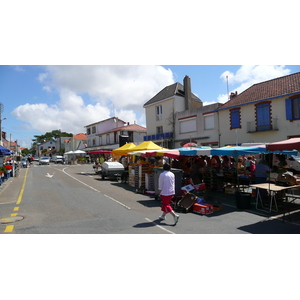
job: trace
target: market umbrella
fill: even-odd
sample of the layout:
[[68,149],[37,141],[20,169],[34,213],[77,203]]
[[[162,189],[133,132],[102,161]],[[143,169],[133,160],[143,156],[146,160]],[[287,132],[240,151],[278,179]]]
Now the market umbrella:
[[79,150],[76,150],[72,153],[77,154],[86,154],[86,152],[78,149]]
[[2,146],[0,146],[0,156],[8,156],[12,154],[12,152],[8,149]]
[[[281,141],[267,144],[266,146],[266,150],[269,151],[275,151],[292,150],[296,150],[300,151],[300,138],[292,138],[290,139]],[[296,153],[295,155],[297,155]]]
[[133,148],[137,146],[133,143],[127,143],[122,146],[116,149],[112,150],[112,154],[119,155],[124,155],[128,153]]
[[195,143],[190,142],[185,144],[184,143],[183,147],[197,147],[197,144]]
[[72,151],[65,152],[64,154],[69,155],[70,154],[74,154],[74,151],[70,150]]
[[145,141],[131,149],[130,148],[130,152],[138,151],[151,150],[156,150],[167,149],[165,148],[164,148],[158,145],[151,141]]

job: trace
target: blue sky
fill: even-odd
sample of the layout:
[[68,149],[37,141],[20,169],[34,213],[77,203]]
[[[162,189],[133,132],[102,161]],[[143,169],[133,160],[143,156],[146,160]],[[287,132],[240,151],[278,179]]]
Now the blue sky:
[[29,147],[33,137],[57,129],[68,132],[76,133],[85,132],[84,126],[115,115],[127,122],[139,124],[145,126],[146,122],[144,114],[143,104],[166,86],[175,82],[183,83],[183,79],[186,74],[191,78],[192,90],[205,104],[217,102],[225,103],[227,96],[227,87],[226,76],[228,76],[228,82],[229,92],[237,90],[239,93],[255,83],[286,75],[300,71],[299,66],[291,65],[284,66],[274,65],[183,65],[167,65],[159,66],[155,65],[117,66],[85,66],[79,65],[69,66],[44,66],[32,65],[26,66],[0,65],[0,100],[4,108],[2,118],[8,118],[2,122],[2,130],[7,132],[9,138],[16,140],[24,147]]
[[[1,32],[0,79],[0,101],[4,106],[2,129],[23,147],[30,147],[32,137],[55,129],[75,133],[84,132],[84,126],[115,115],[127,122],[136,122],[141,125],[146,125],[143,104],[166,86],[176,82],[182,82],[185,74],[191,78],[192,90],[205,104],[226,101],[227,97],[226,75],[228,75],[229,91],[241,92],[255,83],[300,71],[298,64],[298,47],[291,46],[295,38],[294,28],[298,28],[298,19],[297,10],[290,5],[272,5],[272,14],[269,13],[269,2],[254,1],[247,7],[247,11],[239,8],[241,3],[235,0],[207,2],[187,0],[183,2],[178,0],[152,1],[146,10],[139,0],[94,1],[88,0],[84,3],[74,0],[57,1],[53,0],[46,10],[41,1],[33,0],[23,1],[18,0],[1,4],[0,27],[6,29]],[[289,15],[289,21],[284,23],[277,21],[279,15]],[[286,4],[293,4],[294,1],[286,1]]]

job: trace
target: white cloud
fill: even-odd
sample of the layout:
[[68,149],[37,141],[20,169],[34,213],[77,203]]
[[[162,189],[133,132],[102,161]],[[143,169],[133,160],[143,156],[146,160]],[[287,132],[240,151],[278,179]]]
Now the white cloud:
[[132,123],[135,121],[140,125],[145,125],[145,120],[143,104],[151,98],[164,87],[174,82],[172,71],[159,66],[47,66],[45,72],[39,74],[38,78],[39,82],[43,85],[42,89],[48,92],[56,92],[59,96],[59,101],[53,105],[42,103],[21,105],[14,110],[13,114],[21,120],[30,124],[32,128],[44,132],[50,131],[54,129],[75,133],[84,132],[84,126],[110,117],[115,115],[124,121]]
[[[229,93],[237,91],[239,94],[254,84],[290,74],[291,71],[282,65],[242,65],[235,74],[229,71],[226,71],[221,74],[220,78],[226,81],[228,80],[229,89]],[[228,101],[228,95],[224,94],[220,94],[218,97],[218,102],[223,103]]]

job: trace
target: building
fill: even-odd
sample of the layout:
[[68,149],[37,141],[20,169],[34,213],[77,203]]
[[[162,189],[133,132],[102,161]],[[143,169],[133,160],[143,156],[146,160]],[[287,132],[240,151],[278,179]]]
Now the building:
[[234,145],[244,143],[263,143],[274,142],[294,137],[300,137],[300,72],[258,83],[251,86],[240,94],[236,92],[230,94],[230,100],[224,104],[217,110],[219,115],[220,142],[220,146],[224,146],[230,144]]
[[87,138],[86,134],[82,133],[78,133],[80,134],[73,135],[73,137],[70,137],[64,140],[64,144],[65,152],[73,151],[78,150],[85,150],[85,149],[87,146]]
[[222,105],[219,103],[212,104],[176,113],[175,116],[175,123],[174,148],[178,148],[182,146],[187,143],[192,142],[197,144],[197,146],[202,146],[219,147],[219,126],[218,113],[215,111]]
[[124,126],[127,123],[123,121],[116,117],[114,117],[94,123],[85,126],[86,130],[87,142],[87,149],[85,149],[89,151],[94,150],[98,150],[109,149],[111,144],[110,138],[108,136],[107,140],[103,138],[103,134],[116,128]]
[[[191,81],[189,77],[185,75],[183,85],[178,82],[164,88],[152,98],[144,104],[146,119],[147,137],[146,135],[145,140],[151,140],[157,144],[167,148],[175,148],[178,139],[175,135],[176,123],[176,113],[178,119],[182,116],[177,114],[184,111],[188,116],[192,110],[200,108],[203,106],[202,101],[195,95],[191,92]],[[177,133],[181,130],[177,128]]]
[[132,142],[138,144],[142,142],[146,133],[146,128],[137,124],[133,124],[127,123],[123,121],[116,117],[113,117],[108,119],[104,120],[85,126],[87,133],[87,146],[86,151],[101,150],[112,150],[118,148],[122,145],[127,142]]

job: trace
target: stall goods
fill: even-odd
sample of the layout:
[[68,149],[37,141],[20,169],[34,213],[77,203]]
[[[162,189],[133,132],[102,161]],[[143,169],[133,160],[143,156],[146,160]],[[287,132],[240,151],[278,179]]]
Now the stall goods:
[[214,206],[212,204],[206,203],[194,203],[192,207],[193,212],[200,214],[204,214],[205,215],[210,214],[214,212]]

